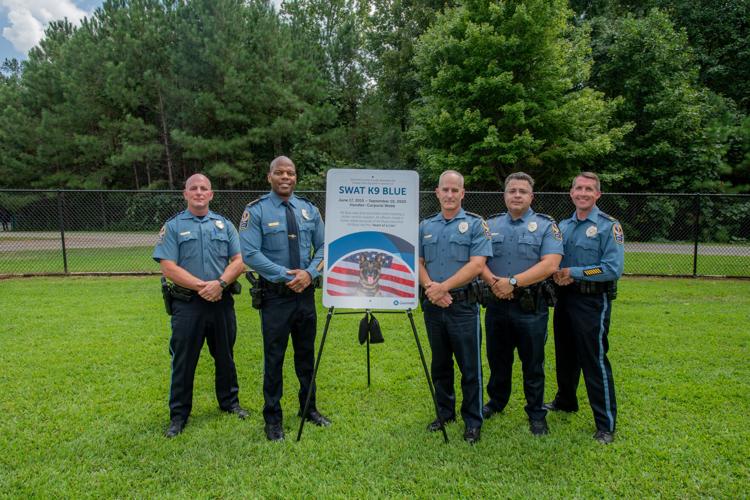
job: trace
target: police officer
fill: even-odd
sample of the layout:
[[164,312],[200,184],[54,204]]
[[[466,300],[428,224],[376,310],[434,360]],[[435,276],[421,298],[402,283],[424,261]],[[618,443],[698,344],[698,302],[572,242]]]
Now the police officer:
[[543,395],[544,389],[544,351],[547,335],[548,309],[540,284],[557,270],[563,254],[562,236],[554,220],[549,216],[535,213],[531,208],[534,180],[527,173],[517,172],[509,175],[505,181],[504,199],[508,212],[493,216],[488,221],[493,245],[493,257],[488,260],[481,277],[493,293],[486,308],[485,325],[487,336],[487,356],[490,369],[490,377],[487,387],[489,401],[483,408],[483,417],[487,419],[504,409],[510,398],[514,350],[517,349],[522,363],[524,391],[527,403],[526,410],[532,435],[548,434]]
[[233,299],[227,288],[244,271],[237,230],[226,218],[209,210],[209,204],[213,197],[210,180],[203,175],[195,174],[186,181],[183,194],[188,208],[169,220],[161,229],[153,257],[160,265],[163,276],[184,289],[183,300],[172,300],[170,352],[172,356],[172,369],[169,402],[171,422],[166,432],[166,437],[174,437],[183,431],[191,411],[194,373],[205,338],[215,363],[215,391],[220,408],[243,419],[248,416],[248,412],[239,406],[237,377],[233,355],[233,348],[236,337],[236,322]]
[[[260,311],[264,346],[264,415],[266,437],[272,441],[284,440],[282,407],[280,403],[283,389],[283,363],[290,333],[292,339],[295,369],[300,385],[298,396],[301,416],[313,375],[316,320],[315,292],[311,282],[320,274],[317,268],[323,257],[324,225],[318,209],[308,200],[293,194],[297,179],[295,164],[286,156],[279,156],[271,162],[267,179],[271,186],[271,192],[252,202],[245,209],[240,226],[240,240],[245,263],[260,274],[263,297]],[[306,420],[320,426],[328,426],[331,422],[317,410],[314,387]]]
[[599,210],[595,203],[601,196],[599,176],[590,172],[583,172],[574,178],[570,194],[576,210],[572,217],[561,222],[560,227],[563,234],[565,255],[560,268],[553,276],[559,286],[558,301],[553,318],[558,389],[555,399],[544,406],[551,411],[575,412],[579,408],[576,392],[582,369],[589,401],[593,412],[597,430],[593,437],[601,443],[611,443],[614,438],[617,410],[613,377],[607,354],[609,348],[608,339],[612,300],[616,290],[616,280],[622,275],[624,264],[624,239],[622,227],[615,219]]
[[463,210],[461,204],[465,194],[463,175],[450,169],[441,174],[436,192],[441,208],[440,212],[423,220],[420,224],[420,262],[419,277],[425,296],[422,304],[426,328],[432,352],[431,370],[440,418],[427,425],[430,432],[441,429],[441,422],[455,421],[455,400],[453,359],[454,354],[462,376],[461,383],[463,398],[461,413],[465,426],[464,439],[471,445],[479,440],[482,422],[482,384],[480,355],[481,343],[481,331],[479,319],[479,305],[467,285],[477,277],[483,268],[487,257],[492,255],[488,231],[485,223],[480,216]]

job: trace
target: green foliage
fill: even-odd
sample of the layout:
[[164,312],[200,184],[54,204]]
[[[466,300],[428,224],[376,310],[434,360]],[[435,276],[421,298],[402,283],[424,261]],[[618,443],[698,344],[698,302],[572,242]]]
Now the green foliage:
[[523,169],[536,177],[540,188],[563,185],[579,169],[611,150],[629,129],[627,123],[612,129],[608,124],[617,103],[604,100],[601,93],[585,87],[589,69],[587,34],[570,23],[571,13],[563,1],[528,0],[500,2],[470,1],[441,15],[420,40],[415,59],[419,70],[422,98],[413,111],[412,138],[419,150],[427,179],[434,180],[441,171],[451,168],[462,172],[473,187],[497,188],[508,173]]

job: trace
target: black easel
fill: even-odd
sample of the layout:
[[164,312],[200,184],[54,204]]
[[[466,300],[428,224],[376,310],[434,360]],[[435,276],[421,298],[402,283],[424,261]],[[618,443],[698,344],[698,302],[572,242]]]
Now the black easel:
[[[332,316],[334,315],[334,307],[330,307],[327,314],[326,321],[323,333],[315,364],[312,380],[307,395],[297,436],[297,441],[300,442],[305,422],[304,416],[307,415],[310,403],[313,388],[315,387],[315,382]],[[447,431],[446,433],[444,422],[439,413],[434,388],[428,370],[411,309],[408,309],[404,312],[408,315],[420,357],[433,402],[437,418],[441,425],[441,429],[444,439],[444,443],[448,442]],[[370,366],[369,335],[367,341],[367,358],[368,388],[370,385]],[[362,311],[344,311],[337,314],[360,314]],[[379,311],[378,314],[389,313],[399,313],[402,311]],[[372,311],[367,309],[365,314],[369,317]]]

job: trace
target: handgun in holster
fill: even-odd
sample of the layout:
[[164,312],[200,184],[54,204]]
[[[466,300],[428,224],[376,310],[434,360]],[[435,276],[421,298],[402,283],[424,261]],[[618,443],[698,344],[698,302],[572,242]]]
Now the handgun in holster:
[[520,307],[523,312],[527,313],[531,313],[536,312],[537,306],[537,297],[536,288],[526,287],[520,289],[520,295],[518,298]]
[[547,279],[540,283],[541,291],[542,295],[548,307],[555,307],[557,302],[557,293],[556,286],[552,279]]
[[615,300],[617,297],[617,280],[613,280],[608,283],[606,292],[608,300]]
[[251,304],[254,309],[260,310],[262,306],[263,300],[263,293],[258,276],[257,277],[253,271],[247,271],[245,274],[246,278],[250,284],[249,292],[251,297]]
[[163,275],[161,278],[161,284],[162,294],[167,314],[171,316],[173,314],[172,305],[172,298],[169,284]]

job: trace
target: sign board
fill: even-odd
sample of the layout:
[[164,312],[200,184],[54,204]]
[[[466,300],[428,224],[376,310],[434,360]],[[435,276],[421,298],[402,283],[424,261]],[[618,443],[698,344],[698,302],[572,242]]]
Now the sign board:
[[323,304],[328,307],[372,309],[416,309],[418,302],[418,237],[419,215],[419,176],[413,171],[356,169],[331,169],[327,174],[325,233],[325,265],[323,295]]

